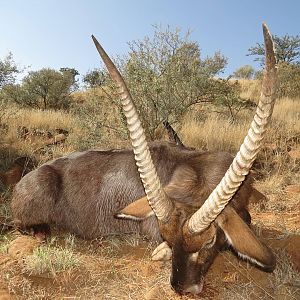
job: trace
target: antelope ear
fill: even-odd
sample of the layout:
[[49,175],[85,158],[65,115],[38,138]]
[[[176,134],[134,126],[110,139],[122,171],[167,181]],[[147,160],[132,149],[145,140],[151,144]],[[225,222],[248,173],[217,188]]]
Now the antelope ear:
[[154,215],[154,213],[148,202],[146,195],[145,197],[139,199],[133,202],[120,211],[113,216],[116,218],[123,219],[138,220],[136,221],[143,220],[144,220]]
[[226,237],[227,241],[234,249],[241,258],[246,259],[262,268],[266,271],[273,271],[276,264],[276,260],[271,250],[259,240],[251,230],[247,224],[243,221],[233,208],[227,206],[223,211],[217,218],[216,221],[218,225],[223,231]]

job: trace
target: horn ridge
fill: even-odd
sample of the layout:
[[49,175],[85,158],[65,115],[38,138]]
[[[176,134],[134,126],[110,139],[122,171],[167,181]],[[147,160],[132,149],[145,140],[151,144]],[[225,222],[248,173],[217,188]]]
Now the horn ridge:
[[256,112],[245,139],[231,165],[220,182],[199,210],[194,213],[188,222],[188,229],[191,234],[196,234],[206,229],[216,218],[230,201],[248,174],[253,163],[261,146],[268,123],[272,114],[275,101],[275,96],[277,80],[277,71],[276,60],[273,41],[267,25],[263,22],[263,32],[265,44],[265,69],[260,99],[257,107]]
[[100,56],[105,64],[112,79],[116,84],[126,118],[136,163],[149,203],[158,219],[163,222],[167,221],[173,210],[173,202],[167,196],[162,188],[162,186],[151,157],[150,151],[147,143],[145,134],[134,103],[124,80],[112,61],[94,36],[92,34],[92,38]]

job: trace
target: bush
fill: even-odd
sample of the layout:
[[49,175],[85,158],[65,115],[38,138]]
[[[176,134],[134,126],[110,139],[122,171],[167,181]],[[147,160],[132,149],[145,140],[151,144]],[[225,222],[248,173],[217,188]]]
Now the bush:
[[289,64],[287,63],[280,63],[278,69],[278,78],[279,84],[278,93],[279,97],[286,97],[295,98],[300,97],[300,65]]
[[13,59],[13,57],[11,53],[10,53],[2,60],[0,60],[0,89],[9,84],[13,84],[15,82],[16,76],[20,71],[17,66]]
[[22,84],[12,85],[7,85],[3,90],[5,97],[9,100],[23,107],[27,107],[43,109],[65,109],[69,108],[70,102],[70,95],[76,87],[74,77],[75,76],[71,72],[65,71],[60,72],[52,69],[45,68],[38,71],[31,72],[23,79]]
[[224,114],[224,113],[228,116],[230,121],[232,122],[236,121],[236,118],[240,111],[245,109],[249,109],[255,106],[255,103],[249,99],[245,99],[241,97],[241,92],[242,88],[239,81],[235,80],[234,82],[228,79],[220,79],[215,81],[215,86],[216,92],[215,99],[213,103],[217,108],[219,107],[226,111],[218,111]]
[[[189,32],[182,34],[179,29],[172,30],[168,27],[164,28],[156,26],[152,37],[147,36],[142,40],[133,41],[129,43],[130,50],[127,56],[122,59],[118,59],[116,62],[134,98],[140,116],[147,135],[149,139],[154,139],[155,135],[155,131],[162,121],[167,120],[172,124],[179,121],[182,116],[195,104],[206,102],[213,102],[216,93],[215,82],[212,78],[223,70],[227,63],[227,59],[218,52],[211,57],[202,58],[199,46],[196,42],[191,41]],[[108,79],[106,85],[112,88],[111,95],[116,94],[113,85]],[[120,103],[117,97],[113,97],[113,101],[120,107]]]
[[83,78],[83,81],[86,86],[90,88],[100,87],[100,86],[104,85],[107,79],[107,74],[99,69],[93,69],[85,74]]
[[250,65],[245,65],[239,68],[233,73],[233,77],[237,78],[238,79],[252,79],[254,75],[255,71],[253,67]]
[[98,146],[104,147],[116,147],[117,145],[116,141],[125,140],[127,139],[127,131],[126,122],[124,119],[119,117],[122,116],[122,108],[111,98],[109,93],[106,92],[107,88],[95,88],[85,91],[84,96],[84,103],[74,103],[71,108],[71,112],[75,114],[78,118],[78,122],[83,132],[79,141],[76,142],[78,149],[85,149]]

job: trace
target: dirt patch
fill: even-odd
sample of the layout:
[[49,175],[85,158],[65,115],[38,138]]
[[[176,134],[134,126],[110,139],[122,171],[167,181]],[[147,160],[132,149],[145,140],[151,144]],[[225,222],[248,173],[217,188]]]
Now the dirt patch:
[[0,287],[0,300],[12,300],[16,298],[14,297],[10,294],[9,293],[7,289],[1,289]]
[[285,189],[286,192],[288,196],[292,196],[293,197],[298,194],[300,194],[300,185],[296,185],[296,184],[294,185],[288,185]]
[[288,232],[296,232],[300,233],[300,218],[299,216],[300,206],[299,209],[294,212],[288,213],[290,212],[282,212],[274,214],[275,213],[267,212],[261,212],[253,214],[251,214],[252,219],[252,223],[261,224],[263,220],[263,225],[264,227],[273,228],[271,229],[276,228],[288,234]]
[[[235,299],[230,296],[242,291],[240,286],[251,287],[250,291],[254,293],[263,299],[292,299],[294,298],[276,298],[279,292],[272,283],[276,278],[276,274],[266,273],[239,259],[230,251],[220,253],[205,278],[205,285],[201,296],[188,296],[180,297],[173,292],[169,283],[169,279],[171,266],[170,262],[151,262],[150,255],[155,246],[135,237],[126,239],[112,238],[105,240],[93,241],[75,240],[73,251],[80,259],[80,266],[70,271],[35,275],[25,272],[21,261],[6,254],[1,254],[0,259],[1,272],[0,276],[5,291],[15,295],[16,299],[145,299],[149,300],[162,299]],[[282,232],[271,230],[262,230],[260,234],[262,239],[275,251],[276,255],[287,253],[287,259],[291,258],[293,264],[299,270],[299,257],[300,235],[291,235],[284,237]],[[60,237],[54,246],[61,247],[66,243],[64,237]],[[297,293],[297,287],[293,287],[293,293]],[[244,299],[258,299],[252,296]]]
[[285,251],[288,255],[291,262],[297,271],[300,273],[300,235],[292,235],[282,239],[281,239],[276,240],[276,239],[270,241],[270,243],[271,247],[278,250]]
[[18,237],[12,241],[8,247],[8,254],[14,259],[19,259],[24,257],[27,255],[31,254],[41,243],[36,239],[32,237],[28,236],[20,236]]

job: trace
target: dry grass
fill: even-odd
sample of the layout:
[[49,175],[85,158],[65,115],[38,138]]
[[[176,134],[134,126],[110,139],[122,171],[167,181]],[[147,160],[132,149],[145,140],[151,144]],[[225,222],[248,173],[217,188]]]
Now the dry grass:
[[261,87],[261,82],[258,80],[253,80],[241,79],[240,78],[239,83],[241,87],[241,96],[242,98],[251,100],[256,102],[260,95]]
[[0,254],[6,254],[8,252],[8,248],[12,238],[7,235],[0,235]]
[[[2,120],[6,125],[7,127],[5,134],[2,134],[1,148],[2,156],[11,161],[20,156],[24,156],[35,157],[38,161],[43,162],[55,157],[58,157],[67,153],[74,152],[77,148],[76,141],[80,140],[80,136],[84,133],[80,127],[79,122],[75,116],[69,113],[61,111],[46,111],[34,109],[25,109],[7,108],[8,112]],[[55,135],[57,129],[63,129],[70,133],[68,137],[73,143],[58,145],[46,146],[47,140],[49,139],[47,135],[49,133]],[[24,139],[20,134],[22,127],[26,127],[30,133]]]
[[12,123],[8,124],[16,127],[19,126],[24,126],[28,128],[41,128],[46,130],[50,130],[54,128],[61,128],[65,129],[69,131],[76,129],[76,122],[73,116],[65,112],[61,111],[53,111],[49,110],[45,111],[42,110],[22,109],[19,110]]
[[[288,184],[295,184],[300,181],[299,172],[299,161],[290,159],[288,153],[292,149],[298,149],[300,144],[300,100],[284,99],[279,99],[275,106],[273,118],[264,143],[264,147],[259,156],[258,160],[261,164],[259,172],[265,176],[269,176],[271,182],[274,178],[274,186],[277,191]],[[180,134],[187,145],[201,149],[213,151],[218,150],[228,151],[234,154],[238,151],[240,145],[247,132],[254,113],[247,111],[243,111],[239,116],[235,123],[229,122],[224,116],[212,112],[202,113],[202,118],[199,120],[197,112],[192,115],[187,117],[184,121]],[[266,179],[266,189],[268,183]]]
[[271,175],[267,177],[263,180],[256,182],[256,186],[261,192],[267,196],[274,194],[278,195],[282,195],[284,191],[284,187],[286,183],[285,181],[285,177],[277,173],[273,174],[275,175]]
[[295,99],[283,98],[278,100],[274,108],[273,114],[272,118],[277,122],[281,122],[285,124],[286,126],[286,130],[288,130],[288,132],[295,133],[295,132],[299,133],[300,131],[300,99]]
[[[237,151],[242,141],[246,134],[253,116],[255,112],[249,111],[243,111],[238,117],[237,121],[233,123],[221,115],[213,112],[209,113],[202,113],[203,115],[202,120],[198,120],[199,111],[193,114],[195,115],[190,115],[185,118],[180,134],[186,144],[198,148],[205,148],[212,151],[215,150]],[[300,134],[300,100],[285,99],[279,99],[275,105],[271,124],[266,139],[266,143],[279,142],[279,139],[284,137],[287,141],[287,139]]]
[[5,240],[6,236],[2,234],[7,231],[7,227],[6,224],[9,224],[11,220],[11,211],[10,206],[11,192],[11,188],[4,188],[4,189],[2,192],[0,188],[0,241],[2,240],[2,236]]
[[199,149],[203,149],[211,151],[216,151],[220,150],[232,152],[236,152],[244,138],[249,126],[248,120],[244,120],[233,124],[226,119],[224,117],[214,113],[210,113],[204,121],[197,121],[197,119],[192,117],[187,118],[182,127],[180,133],[185,144]]
[[290,256],[286,252],[282,251],[277,254],[277,267],[274,272],[272,277],[271,283],[276,294],[278,298],[280,297],[283,299],[294,299],[299,299],[300,295],[300,274],[295,269],[291,262]]

